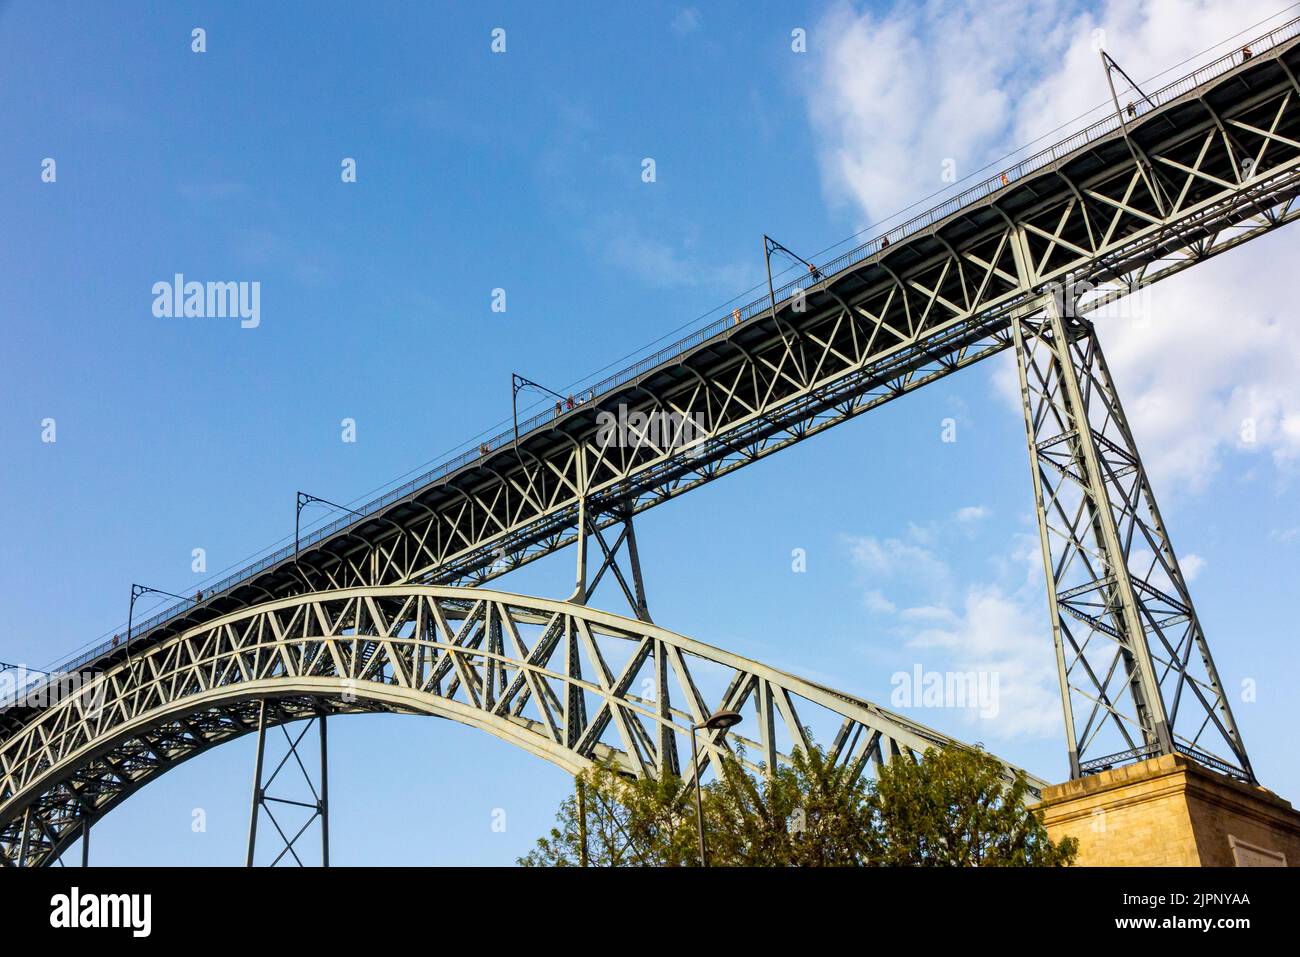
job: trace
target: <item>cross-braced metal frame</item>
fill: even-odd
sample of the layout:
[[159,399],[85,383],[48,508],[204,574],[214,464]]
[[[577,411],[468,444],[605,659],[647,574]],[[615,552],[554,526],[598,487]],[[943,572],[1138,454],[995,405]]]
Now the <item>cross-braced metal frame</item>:
[[1014,327],[1016,348],[1072,776],[1154,756],[1180,752],[1218,770],[1250,781],[1255,778],[1180,568],[1091,322],[1073,317],[1073,299],[1063,293],[1045,299],[1041,316],[1019,320]]
[[[638,619],[645,622],[652,622],[648,607],[632,515],[628,512],[617,516],[621,525],[612,545],[607,541],[597,516],[592,516],[583,502],[579,509],[579,525],[586,532],[577,538],[576,578],[575,589],[569,600],[584,605],[590,601],[606,572],[611,572],[630,608]],[[588,563],[589,542],[593,538],[601,549],[600,563],[593,575],[589,572]],[[619,559],[621,550],[626,552],[626,571]]]
[[[1083,315],[1300,218],[1300,52],[1293,23],[1255,43],[1250,61],[1227,59],[1154,92],[1134,109],[1069,138],[991,191],[957,197],[919,223],[818,267],[755,304],[621,373],[546,422],[530,422],[522,434],[483,444],[480,455],[412,482],[357,510],[358,518],[266,559],[127,638],[133,654],[147,654],[226,616],[309,593],[410,584],[478,585],[600,531],[628,525],[633,516],[1015,345],[1025,375],[1033,461],[1074,775],[1173,749],[1249,779],[1252,773],[1112,386]],[[197,731],[165,727],[156,746],[122,757],[132,771],[200,738],[243,733],[257,720],[247,703],[188,718]],[[65,841],[76,805],[62,798],[26,832],[45,849]],[[619,413],[682,426],[657,433],[633,430],[630,441],[599,442],[599,417]],[[43,708],[15,707],[0,715],[0,754],[48,720]],[[1110,420],[1041,448],[1055,418],[1079,421],[1104,408]],[[1068,334],[1057,338],[1043,296],[1070,287],[1073,315],[1059,317]],[[126,649],[106,644],[77,661],[117,675]],[[1086,524],[1060,523],[1069,494],[1088,500]],[[581,724],[582,705],[570,684],[559,697],[569,727]],[[279,707],[307,716],[318,712],[317,696],[281,698]],[[622,580],[638,614],[648,619],[641,587]],[[574,594],[575,605],[589,596],[584,570]],[[1053,385],[1069,367],[1077,390]]]
[[[439,477],[414,482],[361,509],[365,516],[260,566],[162,624],[150,622],[151,640],[233,609],[309,590],[416,581],[479,585],[577,541],[582,506],[604,529],[1010,347],[1014,319],[1035,312],[1044,289],[1068,281],[1088,290],[1077,309],[1089,312],[1300,217],[1300,92],[1293,66],[1300,58],[1291,40],[1239,67],[1176,95],[1104,135],[1083,134],[1053,150],[1060,158],[998,191],[958,207],[931,227],[831,264],[779,291],[774,310],[766,299],[742,320],[643,361],[637,371],[563,413]],[[634,433],[628,442],[598,442],[598,417],[619,410],[692,427],[690,442],[678,431]]]
[[[685,769],[689,780],[741,744],[743,764],[755,772],[787,760],[792,748],[825,741],[832,761],[861,773],[900,756],[911,761],[928,747],[966,747],[953,739],[867,702],[639,621],[573,604],[482,590],[409,585],[375,587],[301,596],[237,612],[141,651],[137,678],[121,663],[95,678],[88,686],[47,708],[25,731],[0,745],[0,863],[47,864],[76,839],[83,822],[96,820],[154,777],[208,747],[263,727],[321,714],[387,712],[437,715],[477,727],[575,773],[597,760],[611,761],[630,775],[677,773],[684,736],[717,710],[741,710],[751,717],[727,734],[705,732],[698,767]],[[1035,793],[1044,782],[1028,778]]]
[[[274,700],[260,701],[246,865],[252,868],[256,859],[259,818],[264,814],[280,839],[279,850],[269,862],[272,867],[289,858],[300,866],[305,865],[296,846],[314,822],[318,822],[321,840],[321,866],[329,867],[328,772],[327,719],[325,711],[301,723],[292,735],[285,723],[276,722],[283,736],[285,745],[284,754],[268,776],[264,776],[266,752],[267,710],[276,706]],[[270,789],[287,767],[291,778],[295,767],[311,795],[311,802],[270,794]],[[317,781],[303,760],[298,747],[313,727],[317,727],[319,739],[319,764]],[[276,804],[310,810],[310,814],[290,836],[274,813]]]

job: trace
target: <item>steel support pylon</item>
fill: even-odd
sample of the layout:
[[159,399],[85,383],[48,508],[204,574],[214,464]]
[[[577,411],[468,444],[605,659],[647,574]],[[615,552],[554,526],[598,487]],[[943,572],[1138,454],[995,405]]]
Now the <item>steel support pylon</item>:
[[[569,600],[578,604],[587,605],[607,570],[612,572],[625,598],[636,617],[643,622],[653,623],[649,611],[636,541],[632,513],[625,512],[618,515],[622,528],[611,546],[606,540],[596,520],[583,500],[579,508],[579,522],[580,532],[577,540],[575,589]],[[602,556],[600,564],[593,575],[588,573],[588,537],[594,537],[601,550]],[[628,566],[626,574],[619,561],[619,551],[625,547]]]
[[1013,331],[1060,684],[1072,778],[1154,756],[1182,753],[1214,769],[1253,782],[1254,775],[1176,557],[1091,323],[1075,316],[1072,297],[1060,292],[1045,297],[1040,311],[1015,319]]
[[[326,716],[323,712],[305,721],[294,736],[285,724],[278,724],[288,747],[272,772],[264,778],[268,700],[259,702],[257,736],[246,865],[251,868],[255,862],[259,817],[263,813],[273,826],[283,846],[269,864],[276,867],[288,854],[298,866],[305,866],[295,847],[296,842],[319,817],[321,834],[321,866],[329,867],[328,760]],[[291,759],[295,763],[312,796],[310,802],[269,794],[268,790]],[[312,777],[297,748],[314,723],[319,729],[319,791],[312,781]],[[291,837],[271,810],[270,803],[293,806],[313,812]]]
[[[596,517],[590,512],[585,499],[579,504],[575,589],[568,601],[586,606],[607,570],[612,572],[624,596],[637,619],[646,623],[653,623],[648,606],[631,511],[618,514],[622,526],[612,545],[606,541]],[[680,774],[680,763],[675,736],[671,726],[670,651],[661,640],[643,648],[642,653],[654,659],[653,693],[649,697],[660,717],[657,746],[660,757],[657,773],[675,777]],[[602,559],[594,574],[589,574],[587,548],[592,536],[601,548]],[[566,638],[570,643],[570,669],[580,669],[575,656],[577,652],[577,635],[572,633]],[[625,572],[619,559],[620,549],[626,549],[627,568]],[[579,713],[584,708],[579,696],[570,703]]]

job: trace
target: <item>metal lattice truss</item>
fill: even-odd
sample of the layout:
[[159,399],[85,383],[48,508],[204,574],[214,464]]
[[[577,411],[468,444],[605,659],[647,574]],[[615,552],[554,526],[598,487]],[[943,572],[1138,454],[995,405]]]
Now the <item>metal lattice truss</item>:
[[[1083,314],[1289,223],[1300,216],[1300,48],[1290,39],[1174,97],[1107,133],[1065,144],[1057,159],[885,247],[821,267],[824,275],[805,289],[784,290],[775,307],[644,361],[637,371],[507,444],[485,447],[482,457],[364,508],[365,516],[290,556],[268,561],[134,639],[149,647],[232,612],[303,593],[402,583],[480,584],[579,540],[579,529],[604,529],[1014,345],[1036,340],[1021,323],[1041,315],[1044,292],[1067,287],[1077,312]],[[1180,679],[1181,699],[1162,702],[1170,718],[1193,705],[1214,717],[1206,729],[1217,734],[1224,714],[1202,684]],[[0,717],[0,741],[21,734],[41,715],[17,711]],[[1079,722],[1071,748],[1091,748],[1097,726],[1076,706],[1068,723]],[[94,652],[96,667],[110,667],[127,652],[116,646]],[[1171,651],[1152,649],[1153,668],[1189,647],[1171,637]],[[614,442],[602,439],[601,420],[611,416],[625,425]],[[1099,569],[1129,565],[1129,556],[1111,551],[1096,559]],[[1139,727],[1148,717],[1162,712],[1150,696],[1133,715]],[[1230,766],[1249,771],[1232,746],[1220,751]],[[1203,755],[1204,736],[1188,726],[1192,754]],[[1146,732],[1131,731],[1132,755],[1144,753]],[[1101,709],[1114,729],[1115,693]],[[1093,490],[1107,496],[1122,489],[1112,482]],[[1162,593],[1191,609],[1178,588]],[[1075,754],[1076,774],[1091,766]],[[1198,625],[1191,646],[1204,646]]]
[[1079,311],[1089,312],[1300,216],[1300,90],[1288,69],[1274,84],[1243,97],[1237,90],[1218,108],[1209,93],[1187,98],[1179,121],[1153,114],[1129,133],[1152,141],[1131,152],[1123,136],[1102,144],[940,225],[929,236],[883,251],[863,266],[827,279],[783,303],[771,320],[746,322],[645,378],[616,399],[648,423],[674,422],[673,429],[632,429],[622,444],[601,445],[597,417],[613,400],[567,418],[545,437],[489,455],[475,477],[452,490],[404,535],[379,530],[372,547],[312,559],[308,579],[333,586],[412,580],[482,582],[575,541],[581,502],[610,526],[621,512],[635,514],[1009,347],[1011,320],[1037,307],[1042,289],[1070,283],[1080,291]]
[[[747,721],[729,733],[702,731],[699,769],[687,767],[685,777],[703,772],[725,752],[740,754],[751,771],[786,760],[792,748],[828,741],[831,759],[861,772],[898,757],[914,758],[930,746],[963,746],[952,739],[872,704],[642,622],[572,604],[482,590],[426,586],[387,586],[302,596],[235,613],[143,650],[131,664],[118,664],[50,707],[0,748],[0,860],[7,864],[48,864],[91,823],[150,780],[213,745],[256,730],[263,702],[268,725],[320,714],[383,712],[436,715],[479,728],[576,774],[596,760],[613,761],[631,775],[681,774],[679,753],[689,754],[690,728],[721,708],[743,710]],[[1028,778],[1036,793],[1044,782]]]
[[[1069,283],[1080,291],[1078,309],[1084,313],[1290,222],[1300,214],[1300,90],[1286,61],[1300,58],[1289,43],[1101,139],[1085,144],[1053,165],[957,211],[933,227],[878,252],[780,301],[775,312],[744,320],[686,350],[646,360],[644,373],[455,471],[389,502],[343,529],[185,611],[156,631],[175,631],[242,606],[305,591],[416,581],[478,585],[578,540],[580,508],[603,529],[1008,348],[1014,319],[1037,310],[1044,289]],[[615,442],[601,442],[602,413],[630,423]],[[636,416],[670,428],[640,427]]]
[[1015,329],[1018,362],[1059,671],[1072,776],[1177,750],[1221,771],[1252,781],[1253,773],[1202,630],[1091,323],[1066,317],[1072,304],[1049,297],[1042,316],[1018,322]]

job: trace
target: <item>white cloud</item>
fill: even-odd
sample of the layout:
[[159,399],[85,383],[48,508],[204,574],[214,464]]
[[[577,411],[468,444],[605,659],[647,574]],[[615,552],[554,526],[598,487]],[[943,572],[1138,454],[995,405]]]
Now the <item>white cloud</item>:
[[1206,561],[1202,557],[1195,553],[1187,553],[1179,558],[1179,565],[1185,578],[1189,582],[1195,580],[1206,565]]
[[[969,530],[956,513],[951,521],[911,526],[901,537],[889,538],[862,537],[848,540],[853,562],[873,583],[886,579],[898,593],[892,601],[873,588],[864,593],[864,604],[881,619],[895,643],[888,652],[888,668],[910,674],[916,666],[926,672],[995,675],[997,696],[996,714],[981,714],[980,707],[968,707],[961,718],[975,729],[944,728],[957,736],[986,742],[1022,738],[1046,738],[1060,733],[1061,721],[1059,690],[1039,554],[1034,536],[1020,534],[997,552],[1007,557],[994,565],[994,581],[958,581],[944,556],[969,538]],[[952,723],[940,715],[919,717],[940,728]]]
[[[1067,0],[1038,4],[1026,12],[1018,2],[935,0],[921,5],[899,3],[882,11],[837,4],[817,27],[827,50],[808,98],[828,200],[856,207],[868,223],[942,188],[942,161],[953,158],[959,178],[1105,101],[1109,94],[1094,43],[1096,30],[1103,30],[1105,48],[1139,81],[1188,58],[1278,11],[1276,0],[1245,0],[1231,4],[1200,0],[1155,0],[1142,4],[1113,0],[1092,8]],[[1157,494],[1168,488],[1202,489],[1231,451],[1268,454],[1277,467],[1292,468],[1300,459],[1300,343],[1283,327],[1293,308],[1287,283],[1260,280],[1289,274],[1300,250],[1300,236],[1285,230],[1157,285],[1150,290],[1146,320],[1098,318],[1101,340]],[[1018,406],[1014,367],[1002,359],[994,376]],[[1189,69],[1182,65],[1153,84],[1159,86]]]
[[921,536],[917,532],[906,539],[898,538],[879,539],[869,536],[850,539],[851,556],[856,566],[877,579],[920,583],[937,592],[946,592],[949,575],[948,564],[917,540]]
[[908,642],[910,648],[938,653],[951,671],[996,674],[998,693],[997,712],[987,729],[982,729],[983,738],[1046,738],[1061,733],[1062,721],[1059,688],[1049,630],[1045,629],[1045,614],[1030,607],[1022,597],[1006,594],[996,585],[981,584],[969,586],[959,607],[936,619],[931,626],[918,629]]
[[899,617],[905,621],[918,622],[930,622],[950,624],[955,624],[959,620],[950,608],[939,606],[918,606],[904,609],[899,613]]
[[979,521],[987,517],[990,513],[990,509],[985,506],[968,506],[960,509],[956,512],[954,517],[958,522],[967,523]]
[[863,598],[864,604],[869,611],[880,614],[881,613],[887,614],[895,611],[896,607],[893,602],[889,601],[880,591],[872,589],[865,592]]
[[[860,13],[844,2],[834,7],[816,30],[827,50],[809,103],[814,127],[824,142],[821,158],[825,181],[832,200],[853,200],[870,216],[878,217],[945,185],[941,177],[944,159],[956,160],[959,177],[972,156],[984,156],[1003,142],[1012,104],[1013,78],[1023,57],[1050,32],[1051,19],[1046,8],[1024,14],[1017,3],[960,1],[922,4],[900,3],[882,13]],[[1024,29],[1008,30],[1007,23],[1020,23]]]
[[698,9],[693,7],[688,7],[679,11],[670,23],[674,32],[680,35],[692,33],[699,29],[701,22],[701,15]]

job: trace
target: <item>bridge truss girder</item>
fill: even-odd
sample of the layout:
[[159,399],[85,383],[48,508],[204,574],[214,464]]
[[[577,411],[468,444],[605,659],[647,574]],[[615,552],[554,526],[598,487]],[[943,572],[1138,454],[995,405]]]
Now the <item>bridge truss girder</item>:
[[[780,290],[777,308],[708,334],[687,350],[647,359],[643,374],[610,387],[585,404],[443,476],[415,483],[366,510],[366,517],[266,567],[156,626],[140,643],[160,641],[237,609],[304,592],[398,583],[480,584],[577,541],[584,508],[602,530],[1014,345],[1016,323],[1039,312],[1044,291],[1067,284],[1086,291],[1075,307],[1081,315],[1289,223],[1300,215],[1300,49],[1292,39],[1198,86],[1105,135],[1066,146],[1055,161],[887,247],[821,266],[824,277]],[[694,440],[643,434],[630,443],[600,444],[597,416],[620,409],[693,423]],[[30,715],[16,713],[0,734],[19,734]],[[122,658],[123,648],[96,651],[97,667]]]
[[[1043,287],[1072,280],[1093,290],[1078,308],[1087,312],[1289,222],[1300,213],[1300,112],[1291,80],[1282,77],[1209,110],[1214,90],[1180,100],[1184,118],[1175,123],[1154,112],[1131,126],[1169,199],[1164,212],[1121,137],[1089,144],[1054,166],[962,210],[915,238],[895,244],[782,300],[774,317],[762,315],[733,326],[639,378],[565,415],[424,488],[417,483],[376,512],[197,606],[167,627],[176,629],[247,604],[308,590],[411,581],[478,585],[574,542],[584,501],[602,528],[720,477],[1010,346],[1012,319],[1035,306]],[[630,445],[600,446],[596,417],[621,405],[631,414],[671,415],[694,422],[696,441],[687,445],[646,434]],[[1244,175],[1236,155],[1249,148],[1252,164]],[[1026,255],[1018,263],[1015,250],[1022,236]]]
[[[454,491],[452,505],[420,521],[418,536],[377,535],[372,548],[328,559],[317,571],[334,587],[373,582],[417,580],[481,583],[576,540],[580,504],[610,515],[629,503],[637,513],[1010,346],[1010,321],[1034,307],[1043,287],[1070,282],[1090,290],[1079,310],[1090,311],[1290,221],[1300,214],[1300,115],[1292,82],[1283,79],[1226,110],[1204,109],[1204,118],[1161,137],[1141,152],[1157,168],[1154,177],[1129,157],[1076,182],[1062,166],[1035,179],[1052,179],[1057,189],[1040,197],[988,202],[1000,221],[979,230],[964,230],[958,220],[933,232],[943,251],[925,255],[897,246],[874,256],[875,276],[834,275],[805,291],[802,314],[794,297],[781,304],[775,321],[744,323],[682,358],[675,387],[639,383],[620,396],[629,413],[696,423],[696,441],[688,445],[645,434],[632,446],[602,447],[596,439],[598,403],[557,423],[547,453],[505,447],[488,455],[481,469],[498,479],[471,480]],[[1242,172],[1239,153],[1251,159],[1249,176]]]

